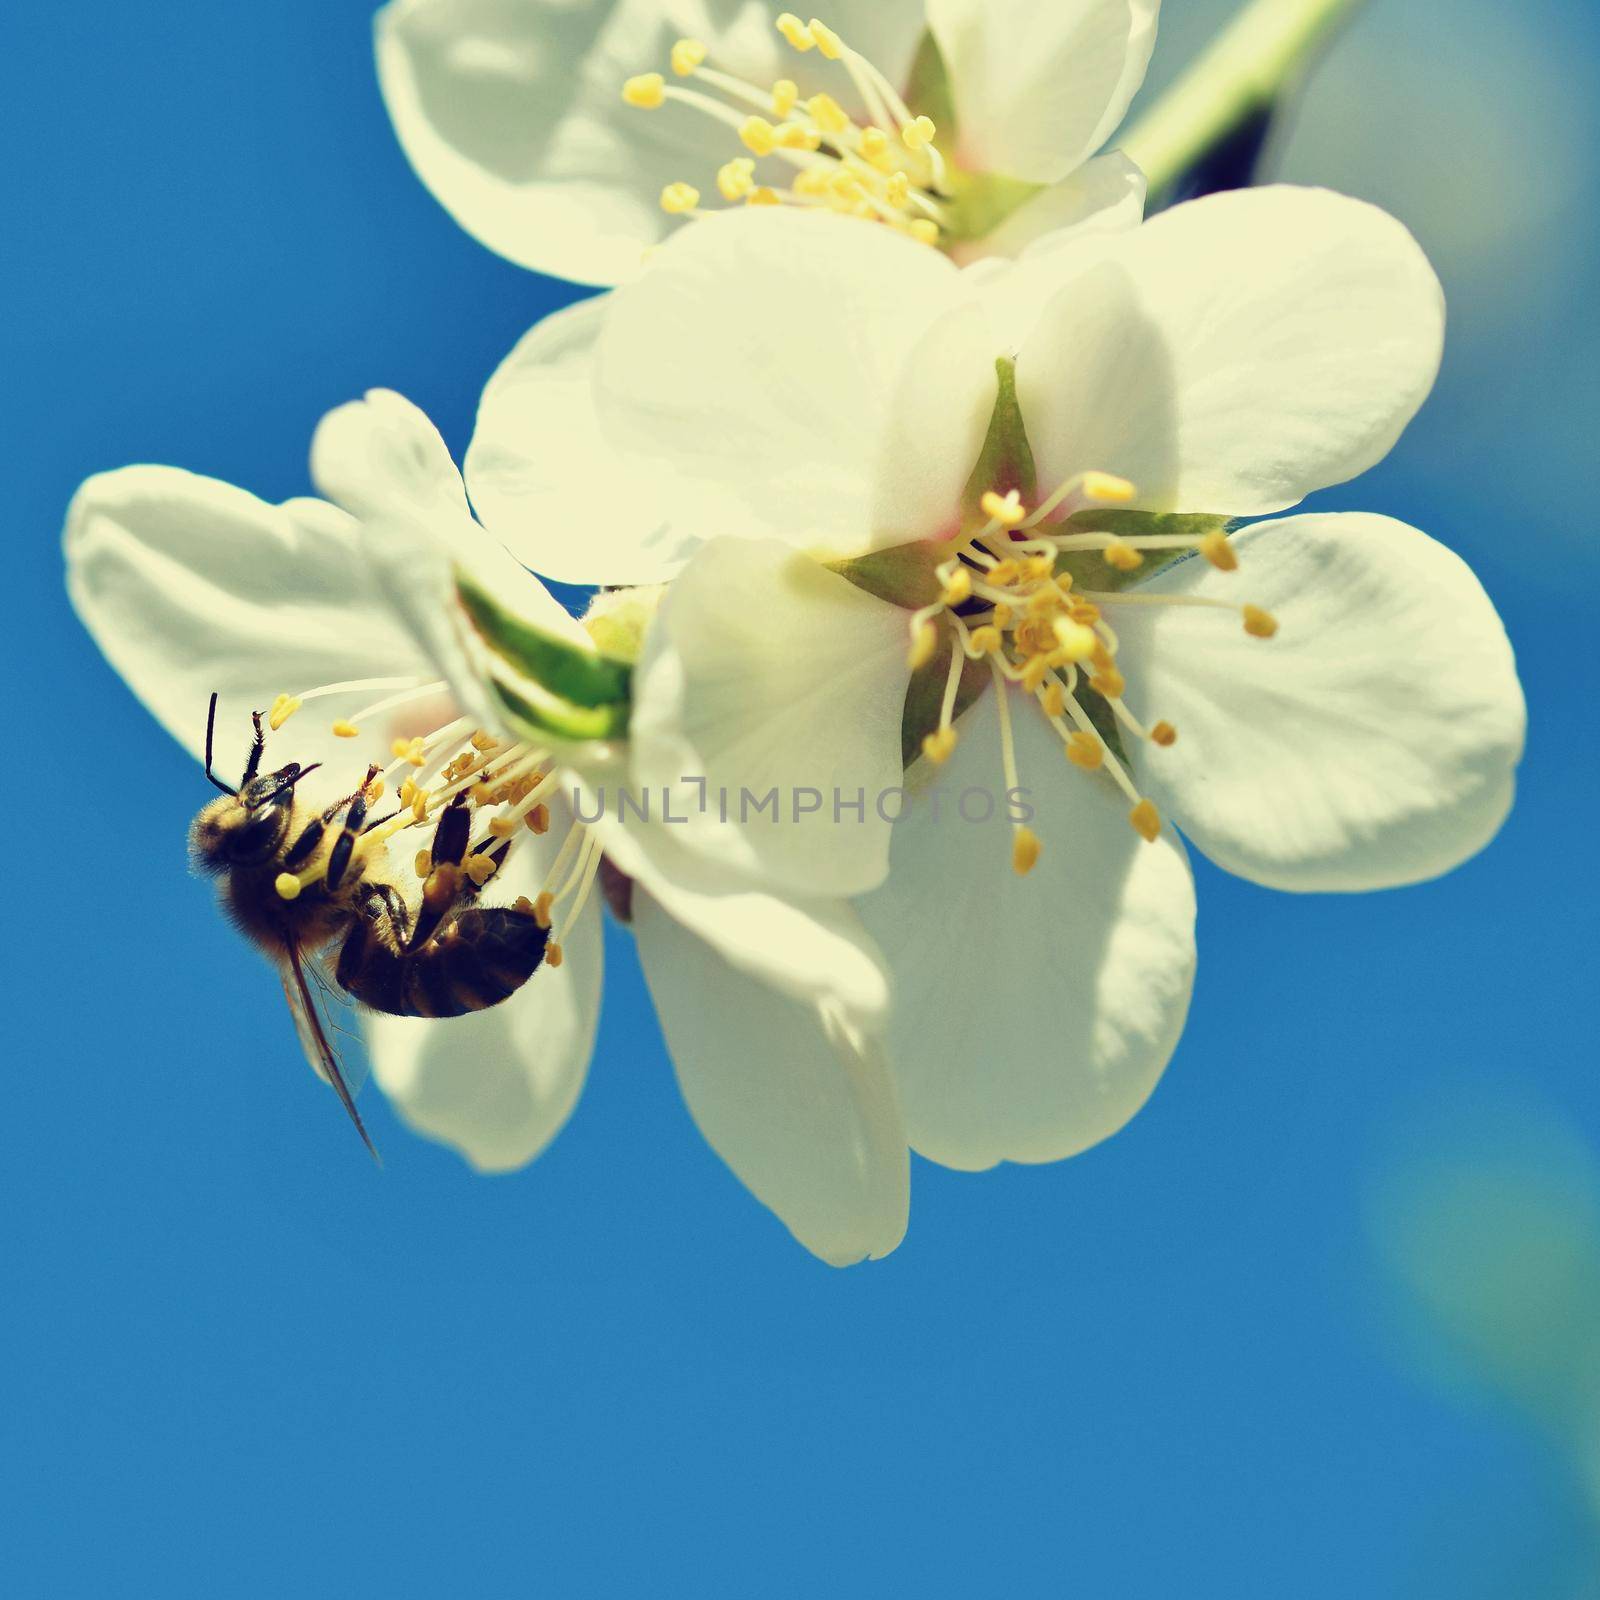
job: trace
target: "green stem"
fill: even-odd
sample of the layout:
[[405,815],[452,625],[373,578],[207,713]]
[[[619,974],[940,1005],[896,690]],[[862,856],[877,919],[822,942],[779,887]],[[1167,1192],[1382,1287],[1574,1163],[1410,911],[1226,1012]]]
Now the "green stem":
[[1122,151],[1146,173],[1152,198],[1156,198],[1247,119],[1270,106],[1342,24],[1349,20],[1363,0],[1253,0],[1183,75],[1119,141]]

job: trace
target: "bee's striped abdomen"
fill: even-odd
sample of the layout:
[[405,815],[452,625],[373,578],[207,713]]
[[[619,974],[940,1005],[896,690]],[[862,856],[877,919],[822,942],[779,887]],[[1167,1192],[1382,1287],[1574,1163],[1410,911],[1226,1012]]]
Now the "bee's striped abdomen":
[[382,941],[366,923],[352,934],[341,953],[337,977],[341,987],[374,1010],[396,1015],[435,1018],[457,1016],[488,1008],[506,999],[525,983],[542,961],[550,932],[529,913],[506,907],[470,907],[463,910],[417,951],[404,955]]

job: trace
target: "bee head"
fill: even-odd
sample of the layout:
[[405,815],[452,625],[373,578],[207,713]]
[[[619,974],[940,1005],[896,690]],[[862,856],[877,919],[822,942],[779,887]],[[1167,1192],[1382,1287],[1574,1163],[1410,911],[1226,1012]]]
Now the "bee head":
[[205,805],[190,828],[190,850],[196,869],[211,876],[233,867],[259,866],[272,859],[289,828],[293,812],[295,783],[311,769],[292,763],[276,771],[252,779],[236,794],[225,794]]

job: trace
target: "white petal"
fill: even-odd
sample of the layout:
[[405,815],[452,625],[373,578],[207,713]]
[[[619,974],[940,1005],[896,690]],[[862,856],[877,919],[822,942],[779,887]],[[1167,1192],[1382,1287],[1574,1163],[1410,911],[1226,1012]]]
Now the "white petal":
[[904,1236],[909,1204],[909,1160],[890,1073],[879,1044],[826,1005],[809,1004],[780,994],[739,971],[642,893],[635,898],[635,930],[642,962],[684,1097],[703,1135],[751,1192],[774,1211],[802,1244],[825,1261],[840,1266],[889,1254]]
[[[695,36],[711,48],[711,64],[764,87],[781,73],[799,80],[803,94],[826,86],[847,106],[853,102],[840,67],[789,52],[771,25],[780,7],[735,0],[523,0],[395,0],[376,17],[377,62],[384,98],[402,146],[424,183],[463,227],[490,248],[527,267],[590,284],[615,284],[638,273],[646,247],[664,236],[672,224],[658,204],[663,185],[684,178],[706,188],[718,165],[743,151],[733,130],[681,104],[646,112],[623,104],[620,86],[633,74],[665,69],[670,47],[681,35]],[[858,0],[834,8],[836,24],[901,84],[921,27],[921,6],[913,0]]]
[[1268,886],[1297,890],[1364,890],[1424,880],[1448,870],[1486,845],[1509,810],[1526,719],[1512,652],[1494,608],[1467,566],[1441,544],[1388,517],[1350,514],[1300,517],[1253,527],[1234,537],[1241,569],[1228,575],[1193,560],[1159,576],[1137,592],[1251,601],[1272,612],[1281,626],[1270,641],[1245,636],[1237,621],[1211,609],[1126,606],[1115,611],[1130,702],[1142,713],[1174,723],[1177,744],[1147,754],[1145,784],[1194,843],[1221,866]]
[[[599,1010],[603,954],[599,902],[591,900],[565,938],[561,967],[541,966],[518,992],[497,1006],[459,1018],[425,1021],[370,1013],[363,1019],[374,1076],[410,1127],[459,1151],[478,1171],[499,1172],[522,1166],[539,1154],[565,1123],[581,1091],[590,1057]],[[549,834],[521,840],[484,897],[485,903],[503,903],[519,894],[536,894],[567,830],[565,808],[558,804]]]
[[599,297],[551,314],[534,327],[503,361],[483,392],[465,468],[471,499],[485,526],[520,560],[547,577],[562,582],[599,585],[637,585],[666,581],[699,542],[687,534],[674,535],[663,523],[662,464],[638,471],[605,440],[595,413],[592,383],[594,349],[610,301]]
[[927,14],[950,74],[958,121],[957,157],[962,167],[1043,183],[1057,182],[1099,149],[1118,124],[1143,79],[1154,43],[1159,0],[927,0]]
[[[113,666],[163,725],[198,759],[203,753],[209,695],[218,692],[217,751],[221,772],[232,782],[248,743],[250,710],[267,710],[275,696],[333,683],[393,675],[430,677],[430,664],[387,605],[360,548],[357,525],[340,510],[307,498],[274,506],[230,485],[172,468],[145,466],[107,473],[86,480],[71,503],[64,538],[69,593],[80,616]],[[328,700],[302,710],[280,737],[303,764],[320,759],[349,769],[369,752],[329,733],[331,719],[355,709],[355,702]]]
[[466,513],[467,505],[462,479],[438,430],[418,407],[394,391],[373,388],[362,399],[337,407],[322,418],[312,439],[311,464],[313,478],[322,494],[357,517],[378,515],[397,506],[423,513],[437,509]]
[[[636,779],[645,791],[674,791],[682,844],[771,888],[815,895],[857,894],[881,881],[887,866],[889,826],[877,802],[901,777],[901,719],[908,681],[906,612],[868,594],[789,547],[772,541],[721,539],[710,543],[669,587],[648,629],[636,676],[630,731]],[[772,791],[772,807],[754,809]]]
[[1059,292],[1018,357],[1018,389],[1043,484],[1092,468],[1117,473],[1138,484],[1141,504],[1153,508],[1251,515],[1283,509],[1312,491],[1358,475],[1386,455],[1431,388],[1443,344],[1443,302],[1438,282],[1417,244],[1401,225],[1374,207],[1323,191],[1270,187],[1213,196],[1174,208],[1126,235],[1053,257],[1067,273],[1077,258],[1088,268]]
[[648,274],[613,299],[598,348],[597,401],[602,427],[615,447],[664,464],[670,514],[679,537],[764,536],[838,554],[857,554],[870,538],[881,438],[903,363],[929,326],[969,297],[958,270],[941,254],[883,229],[832,215],[797,216],[762,208],[702,221],[661,249]]
[[1126,803],[1106,777],[1069,770],[1050,726],[1018,695],[1012,701],[1020,782],[1032,807],[1043,853],[1028,878],[1014,875],[1002,782],[996,709],[991,691],[959,721],[960,742],[935,787],[895,826],[889,881],[859,905],[889,964],[894,998],[889,1042],[912,1148],[947,1166],[977,1171],[1003,1160],[1041,1163],[1074,1155],[1119,1130],[1147,1100],[1182,1032],[1194,973],[1194,894],[1184,854],[1169,835],[1147,845],[1128,825]]

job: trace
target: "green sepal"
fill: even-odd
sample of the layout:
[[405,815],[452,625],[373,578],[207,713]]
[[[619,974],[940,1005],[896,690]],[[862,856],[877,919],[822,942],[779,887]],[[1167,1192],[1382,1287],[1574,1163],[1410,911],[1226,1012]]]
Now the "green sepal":
[[[1182,536],[1197,541],[1213,531],[1227,531],[1231,519],[1213,514],[1157,513],[1136,510],[1092,508],[1080,512],[1050,530],[1054,533],[1100,532],[1127,539],[1143,536]],[[1109,565],[1099,550],[1063,550],[1057,555],[1056,572],[1070,574],[1077,588],[1112,592],[1134,588],[1192,554],[1191,549],[1179,548],[1144,552],[1144,564],[1128,573]]]
[[[931,660],[913,672],[910,678],[902,716],[902,766],[908,769],[921,757],[923,738],[936,730],[939,725],[948,672],[950,634],[946,632],[944,645]],[[992,681],[992,671],[985,660],[966,660],[963,665],[953,712],[957,720]]]
[[552,698],[548,702],[538,701],[499,679],[490,678],[489,687],[507,723],[522,739],[537,743],[552,737],[574,742],[618,739],[626,735],[630,708],[625,702],[593,708],[577,707]]
[[1000,357],[996,359],[997,396],[982,449],[963,492],[962,506],[967,525],[962,531],[969,533],[989,520],[980,509],[981,498],[990,489],[1003,495],[1015,489],[1026,503],[1036,499],[1037,470],[1016,391],[1015,362],[1009,357]]
[[556,637],[508,610],[459,566],[454,573],[456,592],[471,623],[486,646],[521,675],[576,708],[603,709],[621,706],[625,719],[631,688],[631,668],[625,663]]
[[858,588],[893,605],[909,610],[916,610],[936,602],[942,594],[942,586],[934,570],[940,558],[940,548],[927,540],[909,543],[826,564],[828,569],[841,575]]

